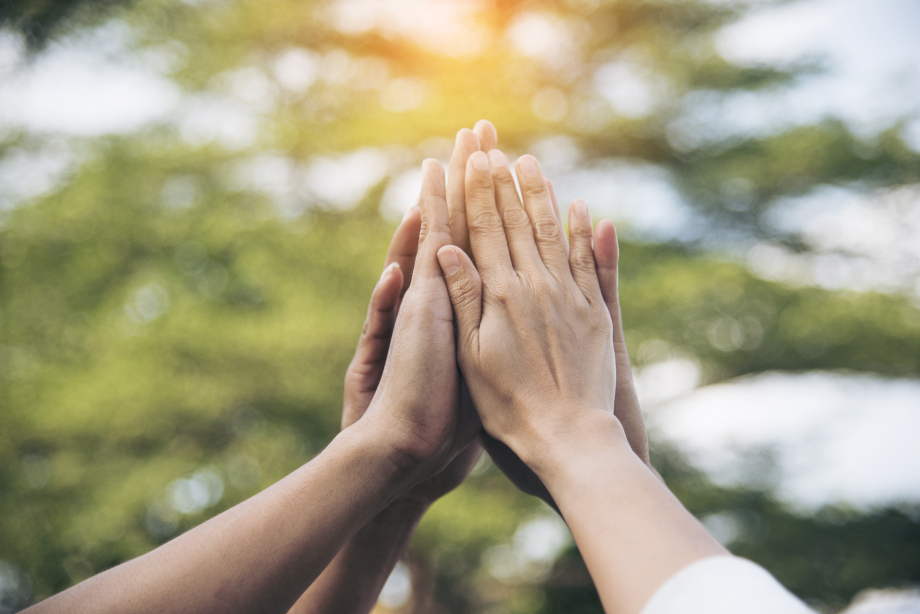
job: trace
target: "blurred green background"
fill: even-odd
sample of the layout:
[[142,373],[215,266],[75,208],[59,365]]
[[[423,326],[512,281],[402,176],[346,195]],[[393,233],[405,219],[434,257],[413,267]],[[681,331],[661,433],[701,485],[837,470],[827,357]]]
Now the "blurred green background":
[[[127,2],[6,0],[0,14],[0,147],[0,612],[12,612],[141,553],[254,494],[310,459],[337,433],[343,381],[396,218],[413,202],[422,157],[448,158],[455,131],[486,116],[498,127],[500,146],[513,155],[536,152],[557,181],[562,201],[586,195],[595,215],[612,215],[621,229],[621,294],[629,346],[648,400],[666,383],[651,368],[678,357],[695,365],[699,385],[767,372],[837,372],[912,382],[920,373],[920,312],[911,260],[896,260],[906,273],[885,285],[834,283],[794,272],[825,257],[865,259],[853,246],[822,246],[801,229],[775,221],[785,205],[832,188],[875,202],[906,194],[895,218],[916,219],[920,155],[903,116],[865,128],[828,113],[802,119],[783,95],[827,70],[819,56],[766,63],[733,61],[719,46],[720,32],[770,3],[617,0],[432,2],[271,0],[138,0]],[[737,553],[757,561],[821,612],[839,612],[865,588],[908,587],[920,581],[920,499],[798,507],[777,493],[768,456],[747,467],[741,480],[712,480],[675,443],[652,432],[653,462],[683,502]],[[384,595],[380,610],[421,613],[601,612],[588,573],[559,521],[538,501],[521,494],[484,458],[466,483],[431,509]],[[74,83],[74,97],[10,98],[22,75],[38,69],[55,61],[54,80]],[[113,127],[59,128],[79,106],[103,108],[119,95],[130,112]],[[787,121],[732,125],[731,103],[754,100]],[[146,77],[137,81],[98,69],[99,56]],[[27,119],[53,103],[43,121]],[[144,115],[145,104],[166,109]]]

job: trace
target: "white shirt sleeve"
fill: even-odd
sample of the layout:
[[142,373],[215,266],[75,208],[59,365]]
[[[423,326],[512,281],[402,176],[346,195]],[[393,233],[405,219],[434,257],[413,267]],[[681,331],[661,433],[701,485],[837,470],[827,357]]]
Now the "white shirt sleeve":
[[643,609],[643,614],[816,614],[789,592],[770,574],[761,567],[745,559],[732,556],[713,556],[696,561],[674,574],[656,591]]

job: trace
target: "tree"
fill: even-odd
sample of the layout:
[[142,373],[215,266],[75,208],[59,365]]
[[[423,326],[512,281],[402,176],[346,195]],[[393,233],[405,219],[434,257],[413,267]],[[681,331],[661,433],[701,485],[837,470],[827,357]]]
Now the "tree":
[[[776,200],[828,184],[895,186],[917,182],[917,154],[891,129],[868,158],[842,122],[832,120],[766,135],[711,133],[693,112],[733,93],[782,88],[816,69],[810,65],[750,68],[733,65],[713,53],[712,34],[749,7],[698,2],[495,2],[481,5],[445,4],[453,23],[429,31],[366,17],[372,4],[294,0],[168,3],[150,0],[106,8],[103,17],[130,23],[137,48],[168,55],[172,78],[187,92],[186,107],[216,114],[229,105],[259,129],[229,140],[185,117],[131,135],[88,140],[86,161],[59,190],[5,213],[0,228],[0,383],[4,410],[0,419],[0,554],[28,576],[36,600],[150,548],[257,491],[310,458],[337,432],[342,380],[392,227],[379,211],[390,178],[445,145],[439,140],[485,116],[497,123],[503,147],[520,152],[550,134],[576,145],[586,167],[611,159],[636,161],[666,170],[706,233],[662,243],[623,242],[621,292],[631,351],[654,339],[700,360],[708,382],[765,370],[844,369],[910,377],[920,372],[920,314],[905,296],[789,287],[756,277],[745,265],[718,253],[725,241],[754,237],[806,251],[809,244],[764,222]],[[702,517],[722,514],[742,527],[732,547],[766,566],[803,597],[834,611],[863,588],[917,580],[918,516],[897,509],[865,514],[831,508],[811,517],[793,514],[763,490],[718,488],[660,444],[655,464],[692,511]],[[568,550],[552,570],[497,580],[486,572],[485,556],[497,544],[508,544],[521,521],[545,513],[540,504],[516,491],[485,461],[465,485],[431,509],[410,552],[417,611],[482,611],[495,605],[510,611],[601,611],[577,552]],[[389,167],[355,205],[347,207],[315,185],[315,164],[366,147]],[[599,94],[595,82],[610,76],[636,78],[660,95],[642,109],[622,109]],[[0,18],[32,36],[34,22],[76,28],[100,13],[63,20],[46,5],[12,2]],[[41,136],[9,135],[3,152]],[[519,44],[543,36],[552,46]]]

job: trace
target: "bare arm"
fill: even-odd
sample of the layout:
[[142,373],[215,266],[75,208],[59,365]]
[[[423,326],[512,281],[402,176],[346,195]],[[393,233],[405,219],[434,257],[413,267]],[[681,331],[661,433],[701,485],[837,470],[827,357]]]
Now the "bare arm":
[[[291,614],[317,614],[331,612],[366,613],[372,609],[389,575],[405,551],[421,518],[433,502],[456,487],[465,479],[481,452],[478,442],[474,441],[440,473],[405,493],[361,528],[347,543],[291,609]],[[342,422],[343,429],[359,421],[372,401],[383,373],[402,297],[410,284],[416,257],[421,221],[418,207],[411,207],[395,232],[388,251],[382,276],[372,294],[367,317],[355,354],[346,374]],[[497,134],[491,123],[482,119],[473,130],[463,129],[458,132],[451,161],[451,171],[446,189],[446,198],[452,233],[458,228],[466,239],[465,218],[454,213],[465,209],[463,169],[470,154],[484,146],[494,146]]]
[[270,488],[153,551],[92,578],[29,609],[32,613],[55,612],[131,613],[162,612],[286,612],[359,528],[408,490],[438,474],[471,443],[481,427],[475,412],[461,406],[454,346],[454,327],[449,297],[435,257],[438,249],[450,242],[443,169],[435,160],[423,163],[423,188],[420,200],[421,228],[412,281],[402,302],[391,349],[376,394],[362,419],[342,432],[319,456]]
[[647,466],[640,441],[629,441],[623,422],[642,415],[616,417],[614,409],[619,377],[611,313],[599,279],[591,220],[583,201],[575,201],[570,209],[568,249],[553,210],[551,196],[536,160],[525,155],[516,164],[523,200],[494,182],[488,158],[474,153],[466,170],[466,202],[471,246],[477,265],[456,247],[442,247],[438,256],[453,302],[458,329],[458,362],[487,432],[513,450],[545,484],[570,527],[608,613],[637,614],[655,590],[676,571],[695,560],[726,552],[691,515]]
[[100,574],[29,609],[30,613],[180,612],[197,613],[269,612],[286,610],[325,567],[347,539],[360,526],[411,484],[411,475],[395,463],[375,427],[357,426],[342,433],[314,460],[266,490],[145,555]]

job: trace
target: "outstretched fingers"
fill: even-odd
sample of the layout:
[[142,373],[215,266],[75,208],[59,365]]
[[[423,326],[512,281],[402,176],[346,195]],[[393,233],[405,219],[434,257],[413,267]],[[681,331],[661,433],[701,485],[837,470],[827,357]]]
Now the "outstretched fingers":
[[618,259],[619,253],[615,227],[611,220],[601,220],[597,225],[593,251],[596,267],[598,281],[603,298],[610,314],[613,325],[614,344],[623,340],[622,322],[618,297]]
[[585,202],[581,199],[576,199],[569,208],[569,236],[570,250],[568,259],[572,276],[586,298],[593,304],[599,304],[603,299],[599,285],[594,253],[592,221]]
[[401,271],[406,272],[402,277],[402,286],[400,295],[404,294],[410,285],[419,243],[419,236],[421,224],[420,210],[418,206],[413,206],[407,211],[394,234],[388,249],[385,262],[386,266],[396,263]]
[[437,254],[439,264],[445,280],[453,307],[457,333],[458,344],[461,354],[467,353],[477,357],[479,351],[478,334],[482,312],[482,281],[476,268],[466,253],[454,246],[445,246],[440,249]]
[[[547,187],[551,200],[555,217],[564,234],[564,227],[557,198],[555,191],[553,182],[548,178],[545,178]],[[569,244],[565,243],[567,252],[569,249]]]
[[560,282],[570,275],[564,233],[557,220],[546,181],[535,158],[529,155],[523,155],[516,161],[516,169],[525,208],[528,214],[539,253],[546,268]]
[[482,152],[476,152],[471,155],[466,168],[465,182],[466,202],[466,214],[472,253],[482,276],[487,281],[512,273],[511,261],[503,226],[497,208],[488,156]]
[[481,148],[480,140],[475,131],[464,128],[457,133],[453,152],[449,164],[447,192],[447,203],[453,243],[468,252],[470,251],[466,217],[465,198],[465,170],[470,155]]
[[345,411],[343,411],[342,427],[345,428],[361,417],[366,410],[382,376],[398,312],[398,305],[403,284],[403,276],[400,265],[396,262],[391,262],[385,269],[372,294],[366,318],[353,359],[348,367],[345,378]]
[[545,270],[539,253],[535,245],[533,231],[528,215],[521,203],[508,163],[507,157],[500,151],[496,149],[488,152],[497,209],[500,214],[513,266],[518,270]]
[[610,220],[602,220],[596,227],[594,250],[598,279],[602,295],[610,316],[613,330],[612,334],[616,364],[616,383],[614,413],[620,421],[632,449],[647,465],[651,466],[650,462],[648,442],[644,421],[632,377],[630,362],[624,336],[618,293],[618,259],[619,253],[615,227]]
[[441,278],[441,273],[436,260],[436,254],[439,248],[451,243],[451,233],[447,208],[444,170],[440,162],[434,159],[426,159],[423,163],[423,175],[420,202],[421,223],[418,241],[418,250],[413,277],[423,280]]
[[497,131],[492,123],[485,119],[477,121],[473,129],[479,139],[481,150],[487,152],[496,148],[498,138]]

